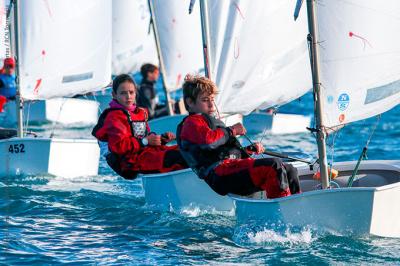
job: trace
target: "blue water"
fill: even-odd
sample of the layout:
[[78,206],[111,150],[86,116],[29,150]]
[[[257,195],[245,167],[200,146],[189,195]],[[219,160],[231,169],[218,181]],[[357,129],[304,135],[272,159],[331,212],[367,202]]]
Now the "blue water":
[[[0,263],[7,265],[79,264],[100,265],[128,265],[227,264],[250,264],[254,265],[295,264],[327,265],[336,264],[400,265],[400,239],[372,237],[352,237],[333,233],[319,233],[306,228],[294,231],[278,232],[265,229],[238,230],[235,226],[235,217],[229,214],[212,212],[195,208],[178,211],[162,212],[146,205],[140,179],[133,181],[126,181],[113,174],[107,167],[104,161],[101,161],[99,176],[77,178],[70,180],[59,177],[41,176],[8,176],[0,179]],[[369,159],[400,159],[400,124],[398,117],[400,106],[382,115],[369,147],[368,155]],[[336,136],[333,161],[357,159],[376,121],[376,117],[344,127]],[[299,135],[273,136],[268,134],[252,136],[255,140],[263,138],[263,142],[268,148],[279,151],[302,153],[314,157],[316,153],[313,136],[306,133]],[[309,93],[301,99],[281,108],[280,111],[293,111],[306,114],[312,111],[312,99]],[[69,137],[89,136],[90,129],[76,128],[74,129],[55,129],[55,135]],[[47,134],[51,129],[47,127],[39,127],[40,133]]]

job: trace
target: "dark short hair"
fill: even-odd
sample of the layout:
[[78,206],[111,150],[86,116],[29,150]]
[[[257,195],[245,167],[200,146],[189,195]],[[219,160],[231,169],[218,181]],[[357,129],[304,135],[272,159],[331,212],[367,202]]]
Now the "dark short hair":
[[117,90],[121,83],[128,82],[132,83],[137,89],[137,86],[135,82],[131,76],[127,74],[121,74],[114,78],[112,85],[112,89],[114,93],[117,93]]
[[147,80],[147,76],[149,72],[155,72],[153,71],[158,70],[158,67],[152,64],[148,63],[144,64],[143,64],[140,69],[141,74],[145,80],[146,78]]

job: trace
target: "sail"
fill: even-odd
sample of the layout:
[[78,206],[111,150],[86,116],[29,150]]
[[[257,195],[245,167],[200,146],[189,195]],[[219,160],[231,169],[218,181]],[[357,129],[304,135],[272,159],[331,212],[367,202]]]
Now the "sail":
[[7,40],[6,33],[6,22],[7,24],[6,15],[6,11],[5,0],[0,0],[0,61],[1,59],[0,65],[0,69],[2,68],[3,64],[3,60],[6,56],[6,48],[8,47],[9,43]]
[[158,65],[158,59],[154,36],[150,26],[150,14],[147,0],[113,0],[112,3],[113,16],[112,31],[112,73],[116,75],[124,73],[138,72],[142,64],[147,63]]
[[19,2],[20,16],[20,29],[19,38],[20,42],[19,59],[20,92],[24,99],[46,99],[54,97],[69,96],[100,89],[109,83],[111,78],[111,0],[58,0],[36,1],[23,0]]
[[240,113],[247,114],[257,108],[263,108],[283,104],[299,97],[311,89],[312,85],[307,45],[306,41],[307,31],[307,16],[303,8],[298,20],[294,21],[293,16],[296,0],[266,0],[236,1],[227,0],[215,1],[208,0],[207,5],[209,15],[210,41],[209,51],[210,55],[209,62],[211,69],[211,77],[219,87],[220,93],[217,98],[217,103],[220,112],[229,113]]
[[202,47],[202,39],[199,6],[195,5],[191,14],[188,13],[188,2],[180,0],[169,0],[167,6],[164,0],[151,0],[154,8],[153,15],[157,25],[156,29],[160,44],[160,51],[165,68],[163,73],[163,77],[168,91],[172,91],[181,88],[186,73],[197,74],[204,70],[204,65]]
[[377,0],[340,0],[336,1],[326,1],[322,3],[316,2],[316,10],[319,36],[320,70],[321,91],[322,95],[324,126],[331,127],[370,117],[388,110],[400,102],[400,18],[399,14],[400,6],[400,1],[396,0],[381,1]]

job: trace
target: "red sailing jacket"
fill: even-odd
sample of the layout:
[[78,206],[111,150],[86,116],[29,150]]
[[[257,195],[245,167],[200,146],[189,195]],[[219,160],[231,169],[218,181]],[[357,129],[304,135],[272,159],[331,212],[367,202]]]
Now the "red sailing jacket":
[[191,114],[187,117],[186,117],[178,127],[177,134],[177,140],[181,153],[191,168],[196,170],[197,174],[202,178],[206,177],[211,169],[225,159],[232,159],[247,158],[249,157],[238,142],[236,138],[232,136],[232,132],[230,128],[225,126],[223,122],[205,114]]
[[[114,154],[118,155],[118,159],[122,171],[147,172],[166,172],[172,170],[164,168],[164,163],[165,151],[173,149],[177,149],[177,146],[167,146],[163,145],[159,146],[143,146],[140,140],[151,132],[147,120],[147,112],[145,109],[137,107],[133,112],[129,111],[131,122],[129,120],[125,110],[115,109],[107,113],[102,125],[98,124],[93,131],[94,135],[98,140],[108,142],[108,149]],[[128,124],[132,122],[132,127]]]

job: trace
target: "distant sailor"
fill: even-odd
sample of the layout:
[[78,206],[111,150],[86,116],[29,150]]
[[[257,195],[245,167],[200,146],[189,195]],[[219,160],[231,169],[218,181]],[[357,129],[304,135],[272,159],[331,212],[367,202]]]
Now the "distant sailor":
[[148,110],[149,118],[150,119],[168,115],[167,105],[159,105],[158,100],[154,86],[159,77],[159,71],[158,67],[152,64],[143,64],[140,71],[143,77],[143,79],[140,85],[139,90],[137,97],[137,106],[145,108]]
[[4,61],[3,67],[0,76],[0,113],[1,111],[2,113],[4,104],[9,100],[14,100],[16,95],[16,87],[14,70],[15,68],[15,62],[13,58],[5,58]]
[[280,159],[272,158],[262,158],[256,159],[249,156],[252,152],[259,154],[265,150],[260,142],[248,147],[243,148],[235,137],[246,134],[246,130],[240,122],[228,128],[221,120],[214,118],[215,108],[214,98],[217,92],[217,86],[207,78],[187,76],[183,85],[184,103],[190,114],[179,125],[177,131],[177,141],[183,156],[189,165],[200,178],[204,179],[211,188],[220,195],[231,193],[242,195],[247,195],[259,191],[265,191],[268,198],[275,198],[287,196],[296,193],[300,193],[300,186],[296,168],[289,164],[283,163]]
[[109,152],[106,157],[107,161],[111,168],[121,176],[127,179],[135,179],[138,173],[162,173],[187,168],[187,165],[180,153],[177,145],[167,146],[165,144],[175,139],[175,135],[171,132],[166,132],[160,136],[150,130],[148,123],[148,114],[145,109],[136,106],[136,84],[128,74],[123,74],[116,77],[113,82],[112,89],[112,93],[113,99],[110,103],[110,108],[106,109],[101,115],[97,124],[91,133],[100,141],[108,143]]

